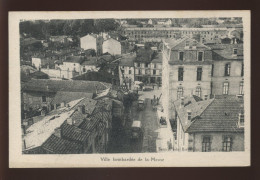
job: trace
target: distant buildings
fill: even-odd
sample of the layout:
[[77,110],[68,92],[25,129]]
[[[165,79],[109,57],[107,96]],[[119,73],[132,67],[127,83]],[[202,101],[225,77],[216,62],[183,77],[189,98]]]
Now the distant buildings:
[[[41,110],[48,112],[54,109],[58,106],[62,106],[62,103],[55,104],[52,102],[55,96],[59,94],[59,91],[66,92],[76,92],[73,97],[78,97],[84,93],[89,93],[96,94],[101,91],[102,91],[111,87],[111,84],[98,82],[94,81],[86,81],[74,80],[76,81],[68,80],[69,81],[61,80],[57,80],[33,79],[29,81],[22,84],[21,91],[21,95],[23,111],[28,114],[23,116],[29,116],[28,112],[29,113],[33,111],[37,111],[41,112]],[[78,92],[81,92],[81,94],[77,95]],[[62,97],[65,98],[67,97]]]
[[129,27],[124,29],[123,34],[124,35],[130,39],[128,40],[135,40],[147,42],[160,42],[165,39],[170,38],[179,38],[187,36],[187,37],[194,38],[198,41],[202,43],[221,43],[220,37],[227,36],[230,34],[235,33],[234,31],[236,31],[236,35],[239,40],[242,40],[242,30],[239,28],[236,29],[232,28],[231,29],[227,28],[193,28],[171,27],[145,27],[141,28],[135,27]]
[[67,36],[52,36],[48,39],[52,42],[65,43],[69,41]]
[[103,38],[101,35],[93,34],[89,34],[80,38],[80,47],[85,50],[92,49],[94,49],[96,51],[97,55],[101,55],[102,54],[102,50]]
[[119,71],[120,85],[125,86],[126,83],[127,87],[127,88],[132,89],[134,87],[135,75],[134,61],[136,57],[135,54],[127,54],[129,55],[124,55],[119,61]]
[[110,38],[104,41],[102,46],[103,52],[104,53],[108,53],[112,55],[117,55],[121,54],[122,50],[121,49],[121,43],[118,41],[112,38]]
[[176,150],[179,151],[202,152],[219,151],[229,152],[232,151],[244,151],[244,111],[243,100],[235,96],[224,96],[216,98],[210,99],[202,99],[198,97],[193,95],[174,101],[174,104],[176,112],[177,128],[177,145]]

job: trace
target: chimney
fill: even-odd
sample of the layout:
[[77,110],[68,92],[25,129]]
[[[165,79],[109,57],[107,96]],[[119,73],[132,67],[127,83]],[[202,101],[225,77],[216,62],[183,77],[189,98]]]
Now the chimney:
[[31,119],[28,119],[28,126],[32,125],[33,123],[34,125],[34,121],[33,118],[29,118]]
[[61,138],[61,127],[60,129],[59,127],[55,129],[54,134],[55,136]]
[[68,102],[66,105],[67,108],[70,108],[70,104]]
[[181,107],[185,106],[184,105],[184,97],[181,97]]
[[21,126],[22,134],[23,135],[27,134],[26,133],[26,130],[24,125]]
[[75,123],[73,119],[72,121],[72,118],[68,118],[67,120],[67,124],[72,125]]
[[79,105],[78,107],[78,111],[83,114],[85,114],[85,106],[83,105]]
[[41,112],[41,116],[45,116],[46,114],[45,110],[42,110]]

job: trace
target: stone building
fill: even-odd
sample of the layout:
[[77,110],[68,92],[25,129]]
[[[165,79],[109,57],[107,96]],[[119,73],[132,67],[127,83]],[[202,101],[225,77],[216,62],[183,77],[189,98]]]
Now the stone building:
[[165,114],[167,118],[173,118],[175,113],[172,113],[173,105],[173,101],[192,94],[202,97],[209,96],[211,92],[211,71],[213,62],[212,59],[212,52],[210,48],[190,38],[186,37],[178,40],[168,40],[164,42],[163,49],[163,66],[162,70],[163,76],[162,84],[163,88],[164,107],[169,107],[165,109]]
[[177,146],[175,150],[180,151],[202,152],[219,151],[229,152],[232,151],[244,151],[244,117],[243,98],[239,98],[235,96],[220,96],[212,99],[208,99],[204,100],[198,97],[193,95],[175,101],[174,104],[176,112],[177,126]]

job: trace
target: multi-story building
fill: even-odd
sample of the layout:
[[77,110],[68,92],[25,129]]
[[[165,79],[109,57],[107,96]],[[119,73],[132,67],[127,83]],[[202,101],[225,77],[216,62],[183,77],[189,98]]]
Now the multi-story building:
[[240,34],[239,38],[242,38],[242,32],[239,30],[232,28],[233,29],[223,28],[191,28],[169,27],[148,27],[140,28],[134,27],[124,28],[123,35],[124,35],[130,39],[128,40],[137,40],[147,42],[151,41],[160,42],[165,39],[170,38],[178,38],[182,37],[187,36],[191,38],[195,38],[198,41],[204,43],[208,41],[212,43],[219,43],[221,42],[220,37],[231,35],[233,31],[239,32]]
[[212,48],[213,54],[213,58],[214,62],[212,65],[212,77],[211,94],[216,95],[223,95],[221,94],[230,95],[243,95],[244,93],[244,67],[243,44],[218,44],[220,45],[215,45],[209,46]]
[[243,99],[235,96],[227,96],[217,97],[212,99],[208,99],[204,100],[194,95],[187,97],[174,101],[176,113],[177,127],[176,151],[180,151],[203,152],[218,151],[222,151],[226,152],[235,151],[244,151],[244,116]]
[[173,101],[192,94],[196,95],[200,97],[209,96],[211,92],[211,83],[212,57],[212,49],[200,43],[193,39],[187,37],[177,40],[172,40],[170,39],[164,42],[163,49],[163,66],[162,70],[163,74],[162,85],[163,83],[163,88],[164,107],[169,107],[165,109],[165,114],[167,118],[174,118],[174,113],[172,113],[173,108]]

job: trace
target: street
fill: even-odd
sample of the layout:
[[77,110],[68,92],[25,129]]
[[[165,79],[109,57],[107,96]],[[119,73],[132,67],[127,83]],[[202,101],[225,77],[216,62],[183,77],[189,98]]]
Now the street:
[[[153,90],[155,91],[140,92],[140,98],[145,99],[145,108],[142,110],[138,110],[137,106],[137,102],[134,102],[132,107],[129,111],[129,117],[126,122],[125,127],[120,128],[112,132],[112,138],[110,142],[109,149],[109,153],[131,153],[152,152],[156,152],[156,141],[158,134],[156,131],[159,127],[159,124],[157,118],[157,112],[152,109],[151,99],[152,99],[154,95],[159,96],[161,90]],[[133,120],[141,121],[143,132],[143,138],[138,140],[134,140],[130,139],[131,127]]]

